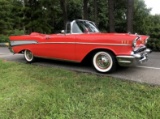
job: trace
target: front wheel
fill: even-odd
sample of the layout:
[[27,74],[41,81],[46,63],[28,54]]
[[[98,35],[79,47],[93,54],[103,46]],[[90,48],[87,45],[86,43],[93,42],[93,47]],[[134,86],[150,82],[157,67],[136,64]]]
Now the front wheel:
[[26,61],[30,63],[34,61],[34,56],[32,52],[28,50],[25,50],[24,52],[24,56],[26,60]]
[[95,69],[99,72],[104,73],[112,72],[116,70],[116,65],[117,67],[116,63],[116,60],[114,55],[112,54],[114,53],[103,51],[98,51],[100,52],[96,52],[93,57],[93,65]]

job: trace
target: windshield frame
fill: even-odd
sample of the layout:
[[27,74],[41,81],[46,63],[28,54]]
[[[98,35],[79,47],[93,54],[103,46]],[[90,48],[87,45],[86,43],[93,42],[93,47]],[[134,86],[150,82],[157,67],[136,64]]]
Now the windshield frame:
[[[86,20],[73,20],[70,24],[70,28],[71,26],[70,31],[71,29],[70,33],[73,34],[78,34],[93,33],[99,33],[100,32],[96,26],[94,22]],[[85,27],[87,31],[84,31]]]

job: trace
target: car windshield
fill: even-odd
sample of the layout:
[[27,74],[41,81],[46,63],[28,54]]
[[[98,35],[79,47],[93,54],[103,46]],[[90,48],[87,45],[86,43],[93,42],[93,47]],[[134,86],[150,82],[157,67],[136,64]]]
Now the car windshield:
[[95,26],[94,22],[82,20],[76,20],[78,21],[74,21],[72,25],[72,33],[96,33],[94,32],[98,33],[100,31],[96,28],[96,24]]

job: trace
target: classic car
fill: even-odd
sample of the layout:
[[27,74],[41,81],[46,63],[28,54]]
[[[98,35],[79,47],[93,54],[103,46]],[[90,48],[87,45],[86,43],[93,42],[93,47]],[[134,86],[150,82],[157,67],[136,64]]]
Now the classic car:
[[78,19],[73,21],[66,24],[66,29],[61,31],[61,33],[55,34],[42,34],[37,32],[33,32],[29,35],[14,36],[10,36],[10,48],[13,53],[23,53],[26,61],[29,62],[33,62],[36,57],[53,59],[69,61],[80,63],[84,61],[84,59],[91,59],[87,61],[92,63],[97,72],[106,73],[115,71],[118,65],[123,66],[130,66],[147,61],[148,55],[151,51],[150,49],[146,48],[146,44],[149,37],[150,36],[134,34],[126,33],[101,33],[96,26],[94,22],[91,21]]

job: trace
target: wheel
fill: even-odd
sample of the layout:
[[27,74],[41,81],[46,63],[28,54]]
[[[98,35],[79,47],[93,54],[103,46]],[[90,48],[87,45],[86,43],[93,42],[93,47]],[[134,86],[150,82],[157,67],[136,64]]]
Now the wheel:
[[25,58],[27,62],[33,62],[34,61],[34,57],[32,52],[28,50],[25,50],[24,53]]
[[100,51],[96,53],[95,53],[93,57],[93,65],[95,69],[99,72],[104,73],[112,72],[116,70],[117,65],[116,64],[116,60],[114,55],[112,55],[114,54],[110,52]]

